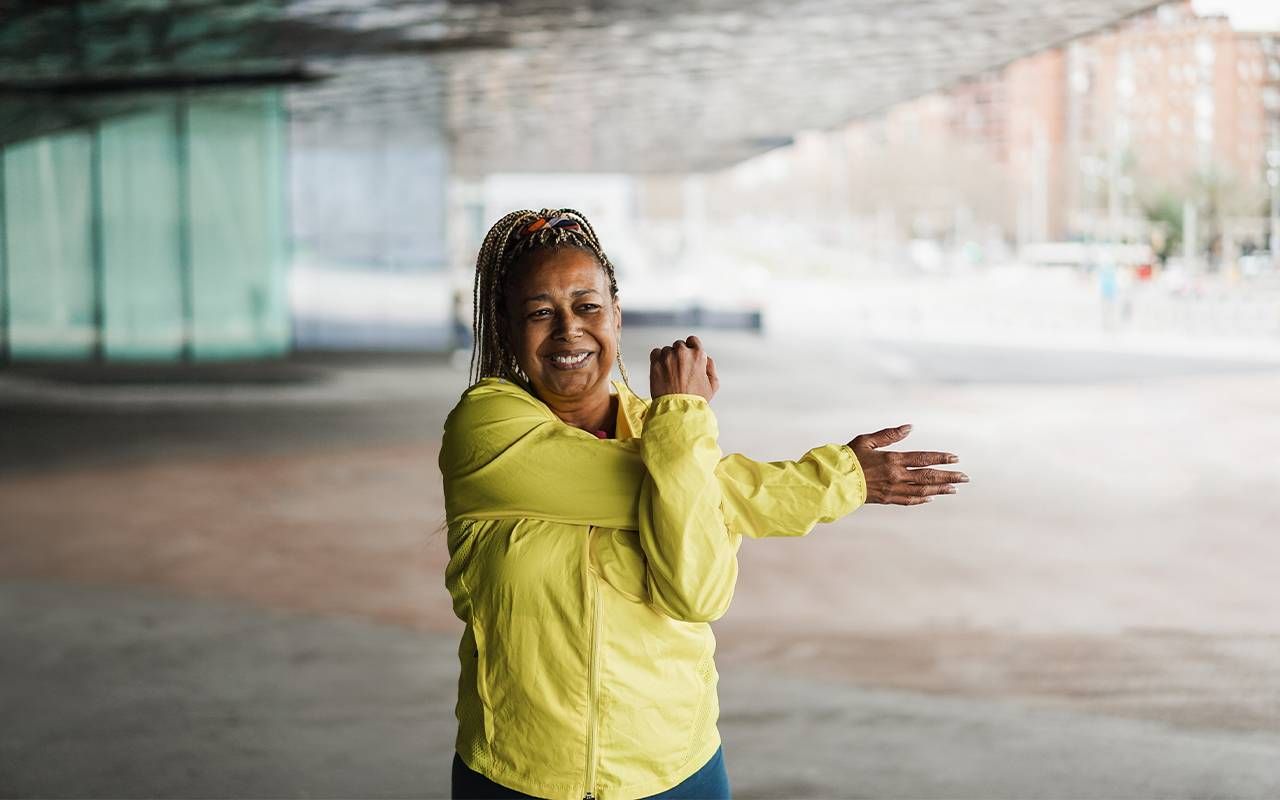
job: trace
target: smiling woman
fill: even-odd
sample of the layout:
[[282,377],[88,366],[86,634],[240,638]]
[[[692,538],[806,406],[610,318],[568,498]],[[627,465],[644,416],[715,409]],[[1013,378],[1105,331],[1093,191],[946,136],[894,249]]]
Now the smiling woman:
[[[459,648],[458,734],[453,767],[453,797],[635,798],[730,797],[719,734],[715,640],[709,624],[726,612],[736,587],[738,550],[743,537],[802,536],[868,502],[915,505],[952,490],[965,476],[928,467],[957,460],[946,452],[895,453],[879,449],[905,438],[909,425],[814,447],[795,461],[757,462],[739,454],[722,455],[710,402],[720,385],[714,364],[695,335],[650,352],[650,401],[632,392],[618,345],[623,320],[613,268],[585,217],[569,209],[509,213],[488,232],[476,264],[473,381],[446,420],[440,455],[449,532],[446,580],[455,612],[466,625]],[[624,380],[609,380],[615,360]]]
[[621,328],[621,308],[595,255],[576,248],[546,248],[532,252],[513,276],[507,294],[505,320],[508,338],[518,363],[541,399],[564,412],[562,420],[587,430],[603,430],[612,436],[616,397],[610,394],[608,381],[614,361],[619,358],[618,344]]

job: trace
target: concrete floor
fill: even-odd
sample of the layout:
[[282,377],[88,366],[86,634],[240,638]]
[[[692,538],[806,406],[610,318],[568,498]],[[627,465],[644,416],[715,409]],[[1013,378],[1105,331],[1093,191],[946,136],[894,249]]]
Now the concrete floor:
[[[716,402],[724,449],[763,458],[795,457],[812,445],[907,421],[916,425],[906,447],[954,450],[973,479],[958,495],[918,509],[868,507],[801,540],[746,542],[735,606],[717,626],[726,760],[737,797],[1053,798],[1266,797],[1280,796],[1280,458],[1280,365],[1262,360],[881,341],[820,342],[704,332],[724,383]],[[465,371],[437,358],[303,359],[286,365],[154,374],[146,370],[0,370],[0,714],[0,794],[7,796],[439,797],[447,794],[458,629],[443,589],[442,503],[435,461],[440,423],[466,382]],[[643,392],[643,353],[685,331],[629,330],[623,350]]]

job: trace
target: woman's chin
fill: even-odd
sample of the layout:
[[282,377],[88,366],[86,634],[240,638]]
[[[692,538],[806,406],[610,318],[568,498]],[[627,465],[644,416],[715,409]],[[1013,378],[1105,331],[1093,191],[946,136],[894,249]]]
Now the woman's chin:
[[552,374],[544,374],[537,387],[540,394],[548,394],[567,399],[571,399],[586,395],[597,389],[600,383],[600,377],[595,370],[582,370],[564,371],[552,369]]

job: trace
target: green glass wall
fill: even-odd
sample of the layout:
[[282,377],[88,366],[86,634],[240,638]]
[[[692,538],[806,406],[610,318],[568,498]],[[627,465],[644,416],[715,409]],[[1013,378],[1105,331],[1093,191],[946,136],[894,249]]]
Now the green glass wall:
[[106,359],[175,359],[182,355],[185,341],[183,269],[180,248],[180,226],[178,144],[176,133],[176,106],[105,123],[98,132],[102,226],[103,330]]
[[83,131],[44,137],[3,149],[6,341],[13,358],[87,358],[93,353],[96,339],[96,294],[93,262],[91,192],[92,137]]
[[283,213],[283,126],[270,96],[241,98],[240,102],[193,104],[188,113],[191,231],[190,241],[194,307],[195,353],[197,357],[220,358],[284,351],[289,335],[286,276],[287,249]]
[[283,354],[289,347],[283,177],[283,107],[278,89],[184,98],[174,97],[152,101],[146,110],[97,122],[88,128],[5,146],[0,153],[0,319],[5,347],[0,355],[16,360],[105,358],[159,360],[255,357]]

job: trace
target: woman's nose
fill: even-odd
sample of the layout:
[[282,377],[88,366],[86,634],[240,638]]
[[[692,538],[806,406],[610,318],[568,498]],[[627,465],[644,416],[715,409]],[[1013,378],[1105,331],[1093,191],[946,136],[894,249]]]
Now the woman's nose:
[[556,319],[556,324],[553,334],[559,338],[572,339],[576,338],[581,335],[581,321],[574,314],[557,314]]

